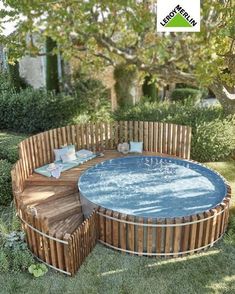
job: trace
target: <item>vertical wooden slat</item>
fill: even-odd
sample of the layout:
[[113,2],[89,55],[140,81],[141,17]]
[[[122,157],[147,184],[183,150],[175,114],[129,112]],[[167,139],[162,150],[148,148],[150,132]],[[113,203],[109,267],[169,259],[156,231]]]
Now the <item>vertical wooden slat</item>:
[[[162,251],[162,244],[163,234],[163,230],[161,226],[157,226],[159,227],[156,227],[156,251],[157,253],[161,253]],[[162,219],[157,219],[157,224],[161,225],[162,224],[164,223],[164,220]]]
[[54,151],[55,148],[54,143],[53,136],[53,132],[51,129],[49,132],[49,140],[50,144],[51,158],[53,162],[55,158]]
[[176,154],[177,156],[182,157],[182,126],[178,125],[177,128],[177,141]]
[[108,218],[109,217],[112,217],[112,211],[110,210],[106,210],[106,215],[108,216],[106,219],[106,243],[107,243],[111,245],[112,245],[112,220]]
[[[127,229],[127,224],[122,222],[120,224],[120,241],[121,249],[126,250],[127,248],[127,235],[126,237],[127,233],[126,231]],[[125,214],[122,214],[120,218],[121,220],[126,221],[127,217]],[[125,254],[125,252],[121,252]]]
[[173,124],[172,137],[172,155],[175,156],[177,155],[177,146],[178,130],[177,125]]
[[138,121],[134,121],[134,138],[133,136],[134,141],[138,141],[137,142],[139,141],[139,135],[138,137],[139,131],[139,125]]
[[154,122],[154,147],[153,151],[156,152],[158,152],[159,148],[158,147],[158,141],[159,133],[158,135],[159,127],[157,122]]
[[151,153],[152,152],[154,151],[154,137],[153,122],[149,122],[149,144],[148,149]]
[[[104,216],[100,215],[99,216],[99,239],[104,242],[106,241],[106,220]],[[99,210],[100,213],[105,214],[105,209],[101,208]]]
[[[209,238],[210,226],[210,219],[205,221],[204,222],[203,231],[202,246],[206,246],[209,242]],[[211,213],[210,215],[210,211],[206,211],[204,214],[204,218],[210,217]]]
[[[196,241],[197,224],[197,223],[194,224],[191,224],[190,231],[190,239],[189,250],[191,250],[190,254],[193,254],[194,252],[195,251],[191,251],[195,249]],[[191,221],[193,222],[197,221],[197,217],[194,215],[191,216]]]
[[167,154],[172,155],[172,146],[173,148],[172,143],[173,129],[173,125],[169,123],[168,126],[168,131],[167,146]]
[[128,133],[129,141],[133,141],[134,140],[133,129],[133,121],[129,121],[128,124]]
[[[196,248],[200,248],[202,246],[203,230],[203,224],[204,222],[202,221],[198,223],[197,226],[197,233],[196,244]],[[202,213],[200,214],[198,214],[198,220],[203,220],[204,218],[204,214]]]
[[159,153],[163,153],[163,123],[159,123],[158,126],[158,151]]
[[211,221],[211,227],[210,236],[209,243],[213,243],[213,242],[215,239],[216,227],[217,217],[216,215],[217,211],[216,209],[212,209],[211,211],[211,215],[213,215],[214,216]]
[[[140,257],[143,253],[144,249],[144,227],[140,225],[137,228],[138,232],[137,230],[137,237],[138,235],[137,239],[138,241],[137,240],[138,250],[138,254]],[[138,218],[138,223],[144,223],[144,218],[140,218],[142,217]]]
[[143,143],[144,147],[143,146],[144,150],[144,151],[148,151],[148,122],[145,121],[144,124],[144,145]]
[[[165,232],[165,253],[169,253],[171,252],[171,248],[172,234],[172,228],[170,227],[166,227]],[[172,223],[173,222],[169,219],[166,219],[166,223],[167,225]]]
[[162,152],[165,154],[167,154],[168,146],[168,139],[167,141],[168,137],[168,127],[167,123],[163,123],[163,136],[162,145],[163,143]]
[[109,131],[109,126],[107,122],[106,121],[104,125],[105,131],[104,129],[105,135],[105,149],[108,149],[106,150],[110,149],[110,146],[109,141],[110,143],[109,136],[110,138]]
[[[178,251],[179,253],[181,249],[180,247],[181,233],[182,227],[180,226],[175,226],[174,229],[174,239],[173,243],[174,241],[173,249],[174,255],[172,256],[177,257],[178,255]],[[179,224],[183,222],[183,219],[181,218],[175,218],[175,224]]]
[[[189,237],[190,229],[190,225],[185,225],[183,226],[182,235],[181,244],[182,252],[190,250],[189,249]],[[190,217],[185,217],[183,218],[184,222],[185,223],[191,222],[190,221]],[[183,255],[185,255],[184,253]]]
[[[135,226],[132,224],[128,224],[127,230],[128,244],[128,250],[132,251],[133,252],[135,251]],[[128,221],[133,222],[135,222],[135,217],[131,216],[128,216]],[[134,253],[129,253],[132,255]]]
[[[114,220],[113,221],[113,229],[112,234],[113,244],[115,247],[119,247],[119,222]],[[113,216],[114,218],[119,219],[119,213],[117,212],[113,212]]]
[[150,226],[147,227],[147,251],[150,255],[153,251],[153,227],[151,225],[153,224],[153,220],[150,218],[148,218],[147,222]]

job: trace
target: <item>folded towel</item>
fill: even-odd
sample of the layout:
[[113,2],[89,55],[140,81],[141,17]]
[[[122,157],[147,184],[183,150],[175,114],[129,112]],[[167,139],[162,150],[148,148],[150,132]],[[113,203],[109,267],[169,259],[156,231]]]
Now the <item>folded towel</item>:
[[76,156],[79,158],[86,158],[91,156],[92,154],[93,156],[93,152],[89,150],[83,149],[80,150],[76,152]]

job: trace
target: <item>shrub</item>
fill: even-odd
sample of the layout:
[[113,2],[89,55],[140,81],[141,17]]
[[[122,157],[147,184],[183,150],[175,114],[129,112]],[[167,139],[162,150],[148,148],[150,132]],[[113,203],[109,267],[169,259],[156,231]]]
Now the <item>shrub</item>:
[[171,96],[171,100],[174,101],[178,102],[195,104],[197,102],[201,99],[203,94],[201,90],[190,88],[177,88],[172,92]]
[[76,80],[73,86],[73,91],[72,95],[76,97],[77,102],[79,106],[79,116],[74,120],[75,122],[80,121],[84,122],[87,121],[106,121],[110,119],[111,107],[108,90],[103,85],[99,80],[91,79],[81,74],[76,77]]
[[0,134],[0,159],[5,159],[11,162],[11,163],[15,163],[18,159],[18,146],[19,142],[20,142],[26,138],[26,135],[22,134],[19,134],[2,132]]
[[0,205],[6,206],[7,205],[12,201],[12,197],[11,178],[11,171],[12,165],[6,160],[0,160]]
[[177,124],[188,125],[192,127],[192,141],[191,156],[194,160],[201,161],[213,161],[221,159],[230,155],[235,148],[234,133],[235,123],[235,119],[231,117],[226,118],[221,107],[213,107],[203,108],[199,106],[187,105],[183,105],[180,103],[141,103],[139,104],[125,109],[121,109],[115,112],[113,116],[117,120],[135,120],[167,122]]

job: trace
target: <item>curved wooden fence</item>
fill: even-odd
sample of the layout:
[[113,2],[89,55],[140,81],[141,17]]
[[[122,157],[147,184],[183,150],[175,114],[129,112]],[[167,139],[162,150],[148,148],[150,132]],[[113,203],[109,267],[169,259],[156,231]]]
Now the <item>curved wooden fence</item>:
[[[99,215],[95,212],[79,226],[62,238],[47,229],[44,219],[31,211],[20,201],[20,197],[27,186],[27,180],[33,173],[34,169],[41,166],[54,161],[54,149],[69,144],[74,144],[77,150],[84,148],[94,151],[115,150],[120,142],[143,141],[144,151],[154,153],[180,157],[186,159],[190,159],[191,131],[190,127],[164,123],[136,121],[120,121],[108,123],[91,123],[67,126],[47,131],[33,136],[26,139],[19,144],[19,150],[20,158],[12,169],[12,184],[15,204],[24,229],[26,233],[28,246],[38,258],[52,267],[68,274],[74,274],[94,246],[98,239],[110,246],[117,247],[141,255],[145,252],[154,253],[165,251],[174,256],[179,255],[179,252],[191,250],[194,246],[200,247],[210,244],[221,236],[226,228],[228,216],[228,199],[218,207],[204,215],[194,216],[190,219],[158,220],[162,224],[172,222],[183,226],[159,227],[149,219],[147,220],[148,226],[143,225],[146,221],[140,218],[134,219],[130,216],[126,216],[127,223],[122,222],[119,213],[99,210]],[[204,219],[205,220],[192,225],[187,222]],[[141,236],[146,235],[147,231],[148,238],[144,240]],[[156,236],[160,236],[160,241],[156,241]],[[217,216],[207,219],[213,214]],[[202,243],[198,237],[202,236]],[[196,246],[195,242],[200,242]]]

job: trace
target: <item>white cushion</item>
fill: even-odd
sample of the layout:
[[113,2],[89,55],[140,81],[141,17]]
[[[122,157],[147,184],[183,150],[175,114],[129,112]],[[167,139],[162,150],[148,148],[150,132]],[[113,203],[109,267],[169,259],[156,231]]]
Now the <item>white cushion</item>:
[[63,159],[60,157],[69,151],[69,150],[73,150],[75,154],[75,146],[73,145],[69,145],[67,146],[66,146],[62,148],[58,149],[54,149],[55,159],[55,161],[59,161]]
[[142,153],[143,151],[143,142],[135,142],[131,141],[130,144],[130,151],[128,152]]
[[93,152],[89,150],[83,149],[80,150],[76,152],[76,156],[79,158],[84,158],[89,157],[94,154],[93,153]]
[[65,153],[61,155],[62,162],[65,163],[73,161],[77,159],[76,155],[74,150],[70,149],[72,150],[69,150]]

